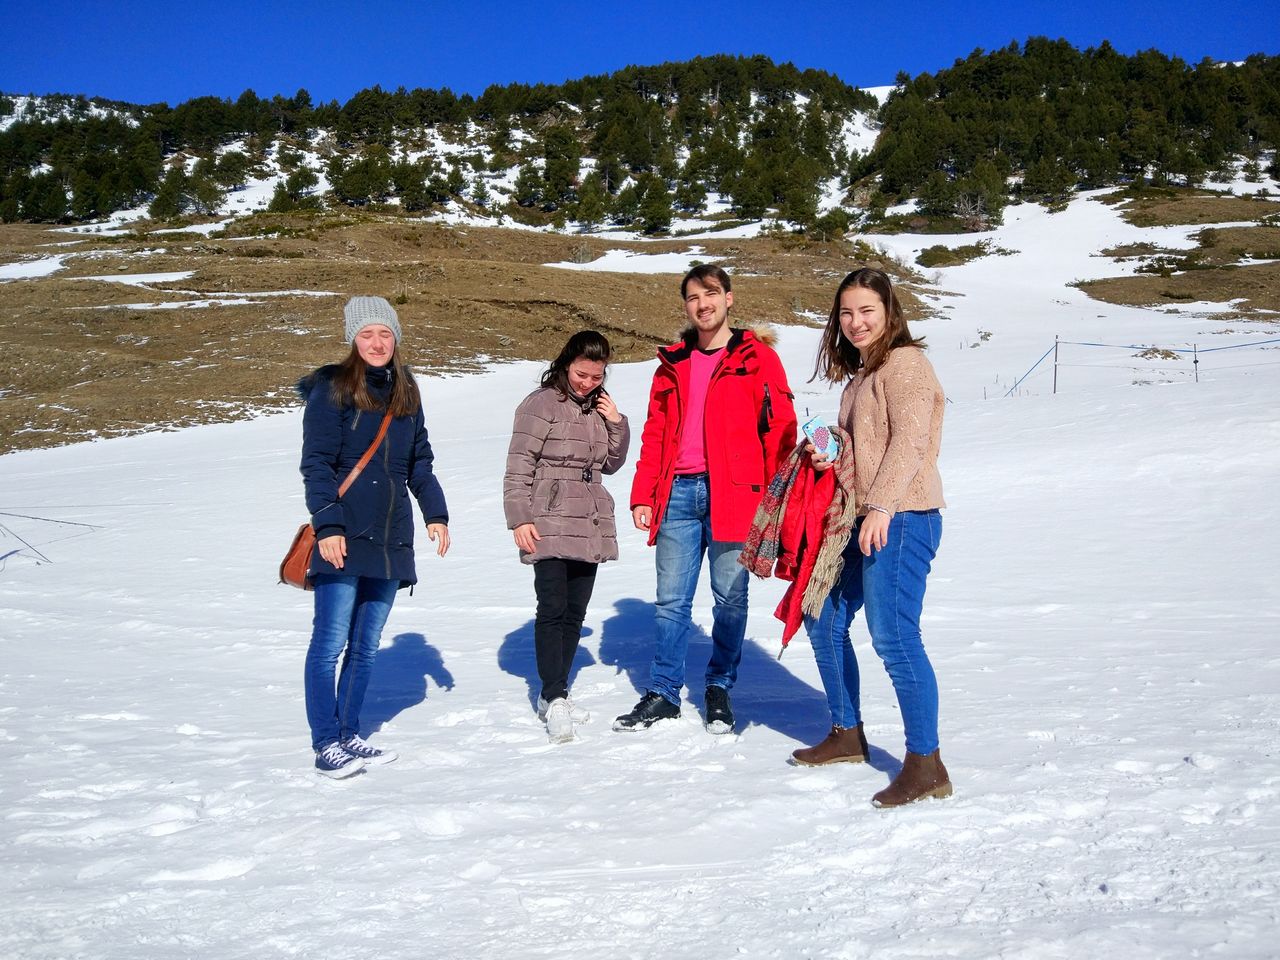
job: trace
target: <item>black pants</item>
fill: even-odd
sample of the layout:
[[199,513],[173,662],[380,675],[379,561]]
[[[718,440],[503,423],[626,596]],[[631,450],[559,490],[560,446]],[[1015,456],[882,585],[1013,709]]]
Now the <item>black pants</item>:
[[597,564],[583,561],[550,558],[534,563],[534,579],[537,602],[535,625],[535,648],[538,671],[542,686],[541,696],[548,701],[567,696],[569,674],[579,643],[582,625],[594,586]]

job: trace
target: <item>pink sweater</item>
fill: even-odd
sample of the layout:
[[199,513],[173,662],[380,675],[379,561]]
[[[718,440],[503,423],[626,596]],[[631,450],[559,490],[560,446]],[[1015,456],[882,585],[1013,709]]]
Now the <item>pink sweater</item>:
[[921,348],[903,347],[892,350],[880,368],[869,375],[860,370],[842,392],[839,423],[853,438],[855,465],[855,488],[859,515],[866,515],[870,503],[894,513],[906,510],[922,510],[944,507],[941,478],[937,467],[945,402],[944,394],[932,367]]

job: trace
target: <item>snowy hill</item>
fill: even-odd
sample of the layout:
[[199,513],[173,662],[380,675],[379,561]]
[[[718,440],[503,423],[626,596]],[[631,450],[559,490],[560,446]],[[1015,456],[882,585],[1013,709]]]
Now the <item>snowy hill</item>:
[[14,95],[6,98],[10,101],[8,114],[0,115],[0,133],[17,123],[35,120],[46,122],[92,118],[102,119],[115,118],[130,126],[138,126],[137,114],[145,112],[144,108],[129,104],[115,103],[98,98],[89,99],[83,96],[59,95],[35,96]]
[[[778,661],[777,584],[755,582],[734,737],[711,737],[700,728],[697,689],[681,720],[635,736],[610,733],[608,720],[634,703],[652,652],[653,559],[637,531],[623,532],[621,561],[601,568],[573,692],[594,717],[571,746],[551,747],[531,708],[533,588],[504,528],[499,492],[511,410],[537,379],[534,363],[426,382],[427,418],[453,516],[454,550],[442,561],[419,544],[420,587],[392,611],[370,694],[367,719],[402,759],[339,784],[311,772],[300,685],[311,598],[272,583],[278,555],[304,511],[298,474],[299,413],[0,457],[1,742],[4,750],[0,955],[30,958],[508,957],[1070,957],[1274,956],[1280,897],[1280,696],[1275,477],[1280,474],[1280,375],[1265,344],[1202,363],[1197,384],[1181,360],[1143,360],[1116,348],[1097,366],[1062,367],[1056,396],[1043,366],[1006,399],[998,399],[1058,335],[1119,345],[1260,342],[1265,333],[1220,333],[1210,303],[1159,313],[1090,302],[1070,281],[1130,269],[1090,253],[1134,237],[1111,209],[1082,196],[1062,215],[1016,207],[992,242],[1016,253],[937,271],[937,319],[918,324],[949,396],[942,468],[949,509],[925,608],[925,636],[940,677],[943,749],[957,796],[896,811],[875,811],[867,801],[896,771],[903,745],[892,691],[858,626],[872,764],[813,770],[787,766],[790,750],[820,738],[830,723],[804,633]],[[784,327],[779,345],[802,409],[833,413],[836,394],[809,383],[817,331]],[[609,388],[638,429],[651,364],[615,367]],[[962,238],[878,238],[901,253]],[[689,675],[699,677],[708,642],[693,642]],[[709,591],[702,587],[694,619],[710,629]],[[631,469],[607,481],[624,503]],[[1187,227],[1163,229],[1157,242],[1171,248]]]

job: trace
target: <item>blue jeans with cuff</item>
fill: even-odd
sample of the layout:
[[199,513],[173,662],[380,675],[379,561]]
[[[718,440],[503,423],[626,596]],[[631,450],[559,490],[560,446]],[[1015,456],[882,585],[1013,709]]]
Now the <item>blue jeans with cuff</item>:
[[893,684],[904,722],[907,751],[928,755],[938,748],[938,689],[935,675],[921,638],[920,622],[927,577],[941,540],[942,520],[939,510],[898,512],[890,521],[886,546],[864,558],[856,542],[863,523],[860,517],[844,554],[844,569],[817,618],[805,616],[805,624],[828,700],[833,724],[847,729],[861,723],[859,670],[848,631],[856,613],[863,607],[873,647],[883,662]]
[[709,483],[706,474],[691,476],[676,476],[656,540],[657,599],[655,612],[657,648],[651,668],[650,689],[676,705],[680,705],[689,635],[692,625],[691,609],[705,553],[708,557],[713,606],[712,653],[706,670],[705,685],[731,689],[735,683],[742,654],[747,622],[748,571],[736,561],[744,544],[714,541],[711,536]]

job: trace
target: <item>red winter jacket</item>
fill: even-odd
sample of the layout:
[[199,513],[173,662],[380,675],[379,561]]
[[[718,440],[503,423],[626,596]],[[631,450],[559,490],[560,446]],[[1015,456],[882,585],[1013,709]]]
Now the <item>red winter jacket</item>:
[[[778,355],[752,331],[734,330],[708,387],[704,423],[711,502],[711,531],[713,539],[723,542],[745,542],[766,484],[795,446],[797,427],[792,394]],[[673,483],[674,468],[689,383],[690,357],[696,341],[691,337],[658,351],[659,366],[654,376],[630,500],[631,507],[648,506],[653,510],[648,543],[654,544]]]

